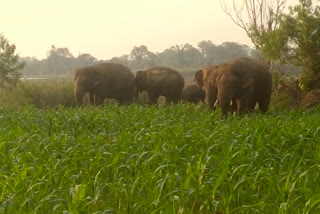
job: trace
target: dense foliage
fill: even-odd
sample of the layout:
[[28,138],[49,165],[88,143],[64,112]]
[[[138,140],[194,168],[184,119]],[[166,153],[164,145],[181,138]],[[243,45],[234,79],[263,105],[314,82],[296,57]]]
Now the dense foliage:
[[28,108],[17,111],[0,109],[0,212],[5,213],[320,213],[320,169],[320,146],[319,109],[305,111],[301,110],[248,115],[221,120],[218,112],[210,112],[202,105],[181,104],[161,107],[151,107],[135,105],[125,106],[109,105],[102,108],[60,108],[44,111]]
[[320,88],[320,26],[320,5],[313,5],[312,0],[300,0],[298,5],[290,8],[290,12],[282,18],[281,27],[280,31],[281,31],[283,35],[287,35],[288,39],[285,48],[287,61],[295,64],[299,66],[303,66],[304,71],[302,76],[301,83],[304,89],[309,90],[317,88]]
[[21,75],[21,71],[24,67],[24,63],[19,61],[19,56],[15,53],[16,47],[14,44],[10,44],[8,40],[2,35],[0,33],[0,88],[7,88],[13,86],[15,86],[19,81]]
[[305,0],[301,0],[294,6],[289,7],[288,13],[285,9],[287,0],[263,0],[259,1],[251,0],[233,0],[231,5],[232,10],[228,9],[226,2],[230,3],[229,1],[221,0],[224,4],[224,8],[226,12],[238,26],[244,29],[255,46],[261,53],[272,65],[278,62],[292,64],[303,67],[303,74],[300,81],[301,88],[307,91],[318,88],[320,88],[320,44],[319,40],[320,34],[320,8],[319,1]]

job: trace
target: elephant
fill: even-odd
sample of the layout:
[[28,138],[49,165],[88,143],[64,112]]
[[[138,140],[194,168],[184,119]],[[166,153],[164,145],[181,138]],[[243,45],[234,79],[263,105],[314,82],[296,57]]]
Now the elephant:
[[208,84],[209,89],[217,90],[217,96],[221,109],[222,115],[226,116],[230,110],[230,101],[233,100],[235,104],[236,110],[238,113],[251,112],[254,110],[256,104],[258,103],[261,112],[266,112],[270,103],[272,88],[272,76],[268,64],[258,60],[246,57],[241,57],[229,61],[218,66],[216,72],[217,76],[212,75]]
[[85,93],[89,92],[89,103],[92,105],[101,105],[106,98],[113,98],[117,100],[121,104],[125,103],[129,103],[132,101],[135,94],[135,79],[134,75],[129,68],[123,65],[115,63],[102,63],[94,65],[76,69],[74,77],[74,94],[77,105],[82,105],[82,99]]
[[205,90],[202,88],[196,85],[191,85],[186,87],[185,87],[183,91],[181,99],[188,102],[193,103],[195,104],[200,102],[204,102],[205,98]]
[[156,104],[160,95],[166,97],[166,103],[172,103],[170,102],[177,103],[181,98],[182,93],[184,86],[184,79],[182,75],[177,71],[173,69],[166,67],[161,67],[157,67],[151,68],[147,70],[141,71],[136,71],[136,85],[137,93],[139,94],[143,91],[147,91],[149,99],[149,104]]
[[216,66],[208,66],[196,72],[194,76],[194,80],[198,86],[203,88],[205,92],[205,102],[208,106],[212,108],[215,104],[216,102],[217,92],[217,88],[209,87],[209,82],[211,78],[211,76],[213,76],[212,78],[216,78],[218,75],[218,69],[219,65],[214,65]]

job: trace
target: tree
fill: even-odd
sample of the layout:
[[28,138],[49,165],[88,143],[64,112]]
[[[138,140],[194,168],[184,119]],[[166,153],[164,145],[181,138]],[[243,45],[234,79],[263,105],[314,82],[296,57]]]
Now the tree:
[[231,10],[225,0],[220,0],[221,5],[226,13],[233,21],[236,24],[245,31],[257,49],[260,50],[264,57],[269,61],[275,60],[281,58],[282,52],[287,41],[287,37],[280,31],[278,31],[280,24],[280,18],[285,8],[287,0],[232,0]]
[[53,44],[48,52],[47,50],[47,59],[50,72],[50,74],[72,74],[75,67],[74,62],[74,58],[72,54],[70,52],[68,48],[56,48]]
[[202,42],[201,40],[198,44],[199,49],[201,53],[204,58],[209,58],[210,56],[210,54],[211,50],[215,48],[215,44],[213,44],[211,40],[203,40]]
[[247,45],[243,45],[235,42],[224,42],[219,46],[221,51],[221,61],[226,61],[231,60],[231,59],[245,56],[249,56],[249,48]]
[[191,45],[187,43],[187,44],[182,45],[183,49],[182,47],[182,66],[185,67],[195,67],[200,66],[203,60],[202,53],[201,55],[200,51]]
[[137,68],[142,68],[147,66],[149,67],[154,65],[155,54],[152,52],[148,50],[147,46],[143,45],[142,45],[138,47],[136,46],[134,47],[130,54],[131,57],[134,62],[133,61],[133,66]]
[[87,53],[82,53],[77,56],[77,58],[75,58],[75,67],[80,67],[89,66],[97,62],[97,59],[89,54]]
[[128,66],[129,66],[129,55],[125,54],[119,57],[114,57],[109,60],[109,62],[121,64]]
[[207,41],[202,41],[198,43],[198,46],[201,53],[204,58],[204,64],[207,65],[211,65],[216,64],[227,61],[231,59],[243,56],[251,56],[252,49],[250,48],[246,45],[242,45],[235,42],[225,42],[220,45],[216,45],[214,44],[209,40]]
[[12,46],[9,42],[4,36],[0,34],[0,88],[6,88],[15,86],[19,81],[21,76],[21,72],[24,67],[25,63],[19,61],[19,56],[15,53],[16,47],[13,43]]
[[301,84],[304,90],[311,90],[316,88],[320,88],[320,26],[320,5],[314,6],[313,5],[311,0],[300,0],[298,5],[289,8],[289,13],[283,16],[281,20],[281,32],[285,32],[288,36],[288,41],[284,49],[286,60],[299,66],[303,66],[303,74],[301,80]]
[[175,51],[170,48],[169,49],[165,49],[165,50],[161,52],[156,54],[156,58],[155,60],[157,65],[166,66],[177,68],[179,63],[178,57]]

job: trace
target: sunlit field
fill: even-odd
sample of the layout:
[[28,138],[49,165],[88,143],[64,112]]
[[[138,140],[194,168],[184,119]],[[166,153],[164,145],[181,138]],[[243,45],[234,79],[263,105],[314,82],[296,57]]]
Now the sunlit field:
[[181,104],[157,107],[134,104],[127,106],[112,104],[97,108],[92,107],[74,108],[58,107],[45,110],[40,110],[33,107],[26,107],[16,110],[0,108],[0,213],[320,213],[320,118],[319,109],[305,110],[270,111],[266,114],[255,113],[250,115],[230,117],[224,120],[220,118],[220,111],[209,111],[204,105]]

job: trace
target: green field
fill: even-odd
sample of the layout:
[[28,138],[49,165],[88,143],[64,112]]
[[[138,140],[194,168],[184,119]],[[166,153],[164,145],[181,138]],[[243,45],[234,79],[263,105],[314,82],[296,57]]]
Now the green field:
[[253,114],[240,117],[234,116],[222,121],[219,111],[210,111],[203,105],[194,105],[182,104],[157,107],[140,105],[120,106],[113,104],[98,108],[67,108],[59,107],[47,110],[40,110],[30,107],[14,110],[0,109],[0,213],[165,213],[320,213],[320,109],[306,110],[270,111],[266,114]]

